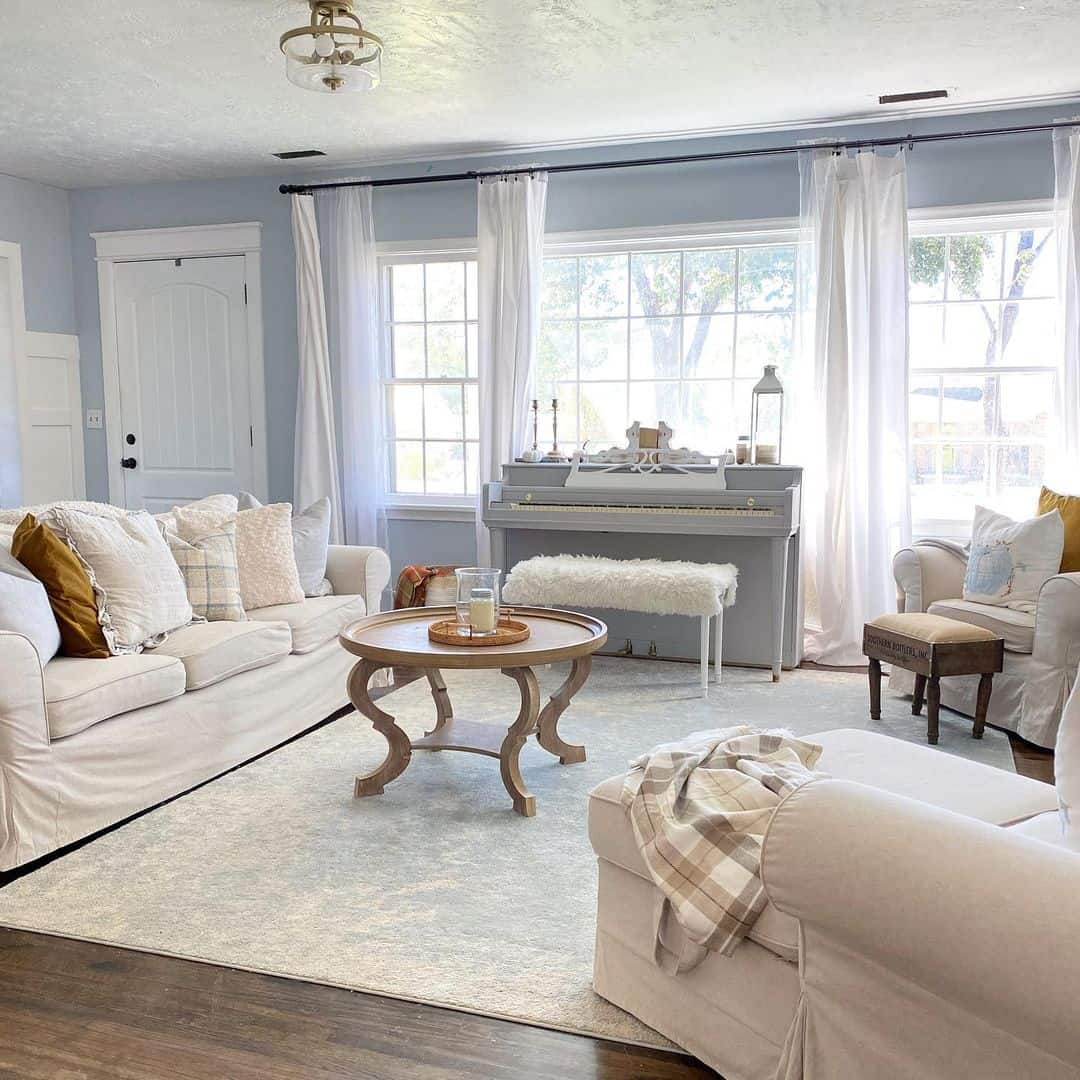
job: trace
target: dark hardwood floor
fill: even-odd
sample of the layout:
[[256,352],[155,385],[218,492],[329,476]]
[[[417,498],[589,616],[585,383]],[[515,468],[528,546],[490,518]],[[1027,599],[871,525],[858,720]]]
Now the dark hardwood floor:
[[1015,769],[1018,774],[1040,780],[1051,785],[1055,783],[1054,772],[1054,754],[1052,750],[1048,750],[1035,746],[1009,731],[1008,735],[1013,755]]
[[327,987],[48,936],[0,929],[0,1077],[22,1080],[411,1080],[702,1080],[717,1075],[689,1058]]

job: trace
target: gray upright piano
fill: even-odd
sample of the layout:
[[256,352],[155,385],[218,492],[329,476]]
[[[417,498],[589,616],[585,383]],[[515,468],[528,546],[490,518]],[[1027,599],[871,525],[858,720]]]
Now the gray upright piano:
[[[725,612],[724,663],[769,667],[777,680],[782,668],[796,667],[801,660],[803,623],[800,572],[801,468],[789,466],[727,466],[719,486],[715,466],[700,467],[700,486],[693,478],[697,467],[687,466],[674,473],[668,490],[663,475],[653,476],[647,485],[608,486],[605,467],[580,464],[571,483],[571,465],[518,462],[502,465],[502,481],[484,484],[482,516],[491,533],[494,564],[505,570],[534,555],[584,554],[623,558],[655,558],[701,562],[733,562],[740,570],[736,604]],[[612,629],[611,639],[647,637],[662,643],[660,654],[696,659],[698,627],[676,617],[621,613],[604,615]]]

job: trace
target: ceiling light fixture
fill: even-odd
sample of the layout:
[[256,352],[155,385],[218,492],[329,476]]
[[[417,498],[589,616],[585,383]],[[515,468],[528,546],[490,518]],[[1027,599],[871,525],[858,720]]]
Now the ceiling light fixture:
[[352,11],[352,0],[308,0],[311,11],[310,24],[287,31],[281,36],[280,47],[286,59],[286,74],[289,81],[303,88],[323,93],[358,92],[372,89],[378,85],[381,75],[382,40],[362,26],[360,18]]

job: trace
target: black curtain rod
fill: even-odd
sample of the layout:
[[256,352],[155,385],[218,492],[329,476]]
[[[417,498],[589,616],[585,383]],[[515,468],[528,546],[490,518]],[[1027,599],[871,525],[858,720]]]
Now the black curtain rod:
[[373,188],[475,180],[480,177],[498,175],[522,175],[544,172],[554,174],[677,164],[687,164],[746,158],[796,154],[801,150],[824,149],[839,153],[844,150],[897,146],[913,147],[917,144],[1047,131],[1079,125],[1072,120],[989,129],[980,129],[876,139],[842,140],[682,155],[563,164],[529,166],[445,174],[424,175],[366,180],[347,180],[303,185],[281,184],[278,190],[283,194],[311,194],[315,191],[368,185]]

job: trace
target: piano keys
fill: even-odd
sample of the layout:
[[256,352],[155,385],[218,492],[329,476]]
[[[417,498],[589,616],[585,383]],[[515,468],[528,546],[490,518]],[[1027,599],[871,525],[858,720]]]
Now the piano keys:
[[[714,466],[690,466],[641,478],[583,464],[574,469],[565,463],[513,463],[502,466],[502,481],[484,484],[482,516],[491,533],[494,564],[507,571],[517,562],[536,554],[590,554],[621,558],[662,558],[701,562],[732,562],[740,568],[737,603],[725,613],[724,663],[769,667],[777,680],[782,669],[797,666],[802,656],[802,608],[799,561],[802,469],[790,466],[726,466],[721,477]],[[697,648],[689,641],[673,654],[694,657]],[[634,635],[613,631],[612,637]]]

